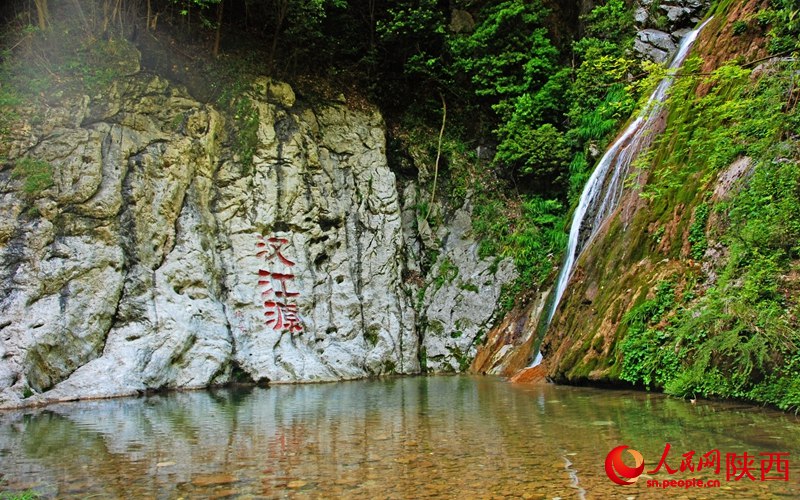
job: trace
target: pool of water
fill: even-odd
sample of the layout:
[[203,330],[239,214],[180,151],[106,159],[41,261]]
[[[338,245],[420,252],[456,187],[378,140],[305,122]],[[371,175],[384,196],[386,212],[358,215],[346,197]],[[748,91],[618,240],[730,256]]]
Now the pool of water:
[[[17,491],[33,489],[44,497],[73,498],[720,498],[800,498],[800,417],[742,404],[689,402],[641,392],[604,390],[547,385],[519,386],[489,377],[445,376],[173,393],[136,398],[68,403],[36,409],[0,413],[0,490]],[[645,474],[634,485],[618,486],[607,477],[604,465],[608,451],[624,443],[644,455],[645,472],[656,469],[667,443],[671,443],[666,463],[678,472]],[[701,471],[679,470],[683,454],[695,451],[694,459],[714,449],[721,452],[720,474],[708,467]],[[720,487],[664,490],[647,486],[653,481],[694,479],[719,480]],[[740,480],[726,479],[726,458],[739,465],[747,452],[749,468]],[[788,462],[788,481],[778,467]]]

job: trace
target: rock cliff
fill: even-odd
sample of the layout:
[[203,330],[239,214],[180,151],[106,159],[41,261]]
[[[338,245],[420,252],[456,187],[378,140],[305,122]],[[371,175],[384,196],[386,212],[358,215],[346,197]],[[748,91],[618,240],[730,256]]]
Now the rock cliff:
[[[61,96],[40,122],[23,116],[7,149],[10,162],[0,173],[3,215],[0,219],[0,406],[8,407],[82,398],[124,395],[160,388],[194,388],[240,380],[270,383],[341,380],[383,374],[420,372],[420,346],[428,350],[428,370],[465,370],[480,332],[490,327],[501,284],[513,276],[513,265],[503,263],[502,272],[488,275],[469,238],[469,210],[458,213],[454,230],[445,229],[434,245],[444,244],[443,258],[458,253],[460,280],[441,284],[422,304],[414,304],[418,288],[435,278],[419,274],[419,237],[412,207],[416,184],[402,187],[387,165],[384,124],[377,110],[355,111],[342,102],[302,103],[288,85],[261,77],[239,96],[241,116],[228,116],[159,76],[133,70],[101,95]],[[26,188],[26,177],[15,172],[25,162],[41,165],[52,174],[52,182],[35,193]],[[449,306],[466,310],[440,317]],[[467,290],[457,286],[475,281]]]

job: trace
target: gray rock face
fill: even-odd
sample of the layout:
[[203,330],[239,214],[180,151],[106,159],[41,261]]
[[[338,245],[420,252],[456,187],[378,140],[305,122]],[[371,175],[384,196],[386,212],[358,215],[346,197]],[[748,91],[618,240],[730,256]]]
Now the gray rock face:
[[[29,203],[19,195],[19,181],[2,172],[12,190],[3,193],[3,273],[0,387],[3,406],[124,394],[160,387],[200,387],[243,374],[254,380],[280,382],[344,379],[391,372],[411,373],[419,370],[415,316],[403,287],[404,246],[395,176],[387,167],[382,118],[376,113],[355,113],[342,106],[294,110],[294,92],[285,84],[257,80],[249,95],[259,119],[255,157],[249,163],[224,151],[226,126],[217,110],[198,103],[160,79],[136,77],[121,85],[98,105],[84,106],[84,115],[38,136],[28,155],[53,165],[54,186]],[[40,214],[26,215],[31,202]]]
[[675,50],[677,46],[672,36],[668,33],[652,29],[645,29],[638,32],[634,45],[635,50],[649,59],[655,62],[661,63],[666,62],[669,57]]
[[450,31],[457,33],[471,33],[474,29],[476,24],[472,16],[469,12],[464,10],[454,9],[451,13],[451,20],[449,26]]
[[465,371],[475,356],[479,345],[486,339],[486,335],[494,324],[496,307],[499,301],[502,285],[513,281],[517,275],[513,262],[509,259],[495,261],[478,258],[478,242],[471,238],[471,212],[468,204],[456,212],[443,228],[441,252],[430,273],[420,311],[422,344],[427,369],[438,372]]
[[38,193],[24,194],[22,178],[0,169],[0,408],[83,398],[126,395],[157,388],[195,388],[242,379],[276,383],[339,380],[380,374],[420,372],[420,343],[426,347],[431,370],[463,369],[465,356],[473,355],[475,341],[491,320],[502,283],[514,276],[510,264],[502,263],[491,273],[489,263],[477,258],[466,211],[457,215],[446,239],[428,234],[429,242],[445,241],[441,258],[458,263],[458,280],[436,287],[423,304],[428,327],[420,332],[413,303],[421,278],[419,260],[423,239],[408,203],[416,186],[400,187],[386,160],[384,125],[378,112],[355,112],[340,102],[313,108],[300,105],[289,85],[260,78],[240,99],[248,99],[257,118],[251,159],[235,146],[237,129],[211,106],[202,105],[161,78],[132,75],[100,99],[67,99],[44,125],[23,130],[7,148],[12,163],[26,157],[45,161],[53,169],[53,185]]
[[639,29],[635,42],[634,49],[640,56],[658,63],[667,61],[675,51],[681,38],[697,24],[703,17],[709,6],[709,2],[705,0],[671,0],[667,1],[649,0],[639,0],[634,12],[634,22]]

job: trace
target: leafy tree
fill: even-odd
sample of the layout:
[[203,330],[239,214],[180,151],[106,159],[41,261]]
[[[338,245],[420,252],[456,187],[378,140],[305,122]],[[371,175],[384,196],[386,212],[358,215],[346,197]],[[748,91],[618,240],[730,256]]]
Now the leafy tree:
[[[215,32],[214,41],[212,48],[212,53],[216,58],[219,54],[221,38],[224,0],[171,0],[175,3],[177,3],[182,7],[180,13],[187,17],[187,26],[190,26],[191,20],[191,7],[194,6],[199,9],[199,14],[201,22],[204,27],[213,28]],[[150,28],[152,10],[152,6],[150,0],[148,0],[147,7],[147,27]],[[210,10],[212,6],[216,6],[215,22],[211,21],[206,15],[206,11]]]
[[[503,124],[498,131],[500,140],[495,160],[504,164],[515,165],[517,174],[531,178],[533,182],[537,192],[544,192],[561,191],[565,184],[571,152],[564,135],[551,124],[545,124],[535,128],[522,124],[517,123],[517,119],[524,119],[521,114],[514,114],[509,122]],[[519,100],[523,102],[528,100],[523,97]]]
[[544,85],[555,70],[558,52],[549,39],[547,30],[543,25],[548,12],[539,1],[507,0],[487,7],[483,13],[484,19],[470,35],[452,38],[451,45],[455,58],[455,67],[466,72],[470,77],[477,95],[490,97],[500,120],[507,120],[513,112],[515,105],[514,100],[524,94],[536,91]]
[[794,0],[771,0],[770,4],[770,8],[762,10],[758,15],[759,22],[770,25],[769,33],[769,51],[774,54],[800,51],[800,5]]
[[586,37],[594,38],[613,42],[614,44],[623,49],[628,45],[627,42],[633,37],[634,31],[634,21],[629,9],[622,0],[610,0],[604,4],[598,6],[582,17],[585,24]]
[[[447,61],[445,17],[435,0],[425,0],[413,1],[403,0],[396,3],[394,7],[388,9],[385,18],[377,22],[377,32],[380,39],[382,61],[379,77],[384,88],[381,93],[386,101],[397,101],[398,97],[414,101],[419,99],[420,89],[434,84],[434,90],[440,91],[449,86],[451,69]],[[423,99],[436,97],[437,92],[423,92]]]

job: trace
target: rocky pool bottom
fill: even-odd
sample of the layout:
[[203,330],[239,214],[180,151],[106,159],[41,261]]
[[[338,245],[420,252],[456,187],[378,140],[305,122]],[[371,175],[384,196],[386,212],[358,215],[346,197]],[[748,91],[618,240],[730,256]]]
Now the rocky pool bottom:
[[[800,498],[800,416],[742,404],[681,401],[656,394],[547,385],[516,385],[490,377],[440,376],[158,394],[148,397],[79,402],[0,413],[0,491],[34,490],[43,498],[677,498]],[[618,445],[627,445],[643,454],[646,472],[633,485],[621,486],[610,481],[604,466],[607,454]],[[648,488],[648,483],[672,479],[684,483],[696,479],[719,480],[718,488]],[[716,475],[713,465],[697,471],[700,456],[719,449],[721,470]],[[647,474],[660,463],[667,442],[671,448],[659,473]],[[682,455],[695,451],[681,472]],[[728,478],[732,464],[741,479]],[[623,452],[626,464],[633,465],[633,459]]]

